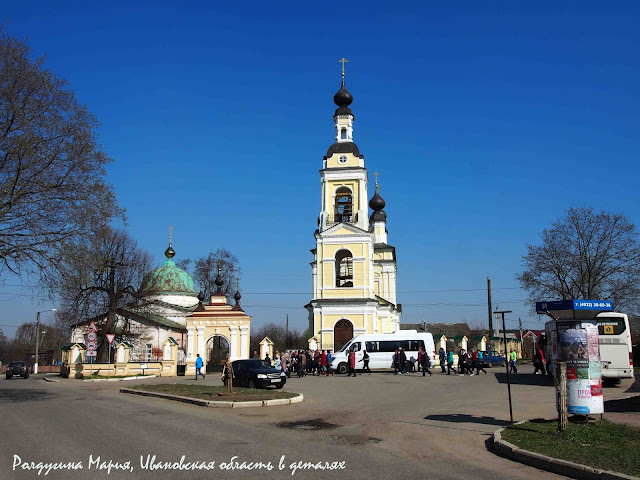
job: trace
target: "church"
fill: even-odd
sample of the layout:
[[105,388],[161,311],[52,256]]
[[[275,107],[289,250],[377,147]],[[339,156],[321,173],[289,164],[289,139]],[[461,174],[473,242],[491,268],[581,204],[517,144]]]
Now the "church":
[[309,324],[313,335],[309,340],[309,348],[337,351],[354,336],[367,333],[392,333],[400,329],[401,306],[396,299],[396,249],[388,244],[386,222],[385,202],[381,196],[376,174],[375,193],[368,203],[368,175],[363,156],[353,140],[354,116],[350,106],[354,98],[345,86],[344,59],[342,59],[342,83],[333,100],[337,107],[333,117],[335,128],[335,142],[329,147],[320,170],[321,200],[318,228],[315,232],[316,247],[310,251],[315,256],[311,263],[313,284],[312,300],[306,305],[309,315]]

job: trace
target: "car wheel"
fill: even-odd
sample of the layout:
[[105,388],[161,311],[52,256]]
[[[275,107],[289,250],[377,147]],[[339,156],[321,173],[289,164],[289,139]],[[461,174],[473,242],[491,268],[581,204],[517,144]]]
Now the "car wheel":
[[490,368],[494,367],[493,366],[493,362],[492,361],[488,361],[490,362],[487,362],[487,366]]
[[348,370],[347,365],[347,364],[343,362],[344,363],[340,363],[337,368],[337,373],[342,374],[346,374]]
[[503,367],[507,366],[506,365],[506,362],[502,362],[500,366]]
[[28,379],[29,378],[29,374],[27,372],[26,376],[25,374],[23,378]]
[[413,362],[408,361],[407,363],[406,361],[405,367],[408,373],[409,371],[410,373],[414,371],[414,366]]
[[6,377],[7,380],[9,380],[13,377],[11,375],[7,374]]
[[250,389],[254,389],[256,388],[255,383],[253,379],[249,379],[248,382],[248,388]]

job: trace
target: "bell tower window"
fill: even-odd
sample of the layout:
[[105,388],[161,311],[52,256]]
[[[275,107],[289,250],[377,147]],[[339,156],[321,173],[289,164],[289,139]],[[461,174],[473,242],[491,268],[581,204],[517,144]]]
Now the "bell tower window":
[[353,287],[353,255],[347,250],[342,250],[337,253],[335,266],[336,270],[336,287],[342,288],[345,287]]
[[346,187],[341,187],[336,190],[334,220],[337,223],[351,223],[353,220],[353,204],[352,193],[350,189]]
[[347,130],[346,128],[342,128],[341,131],[341,139],[346,140],[347,138]]

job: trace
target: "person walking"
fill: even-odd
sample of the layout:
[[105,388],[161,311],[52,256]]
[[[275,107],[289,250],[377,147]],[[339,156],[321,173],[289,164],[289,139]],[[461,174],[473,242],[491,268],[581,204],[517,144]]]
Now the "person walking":
[[453,350],[449,350],[447,360],[447,366],[448,368],[447,375],[450,375],[452,370],[457,374],[457,370],[453,367],[454,361],[454,357]]
[[447,372],[446,367],[446,355],[447,357],[445,350],[441,347],[439,350],[439,360],[441,368],[441,373],[444,374]]
[[468,356],[465,350],[464,349],[460,349],[458,359],[458,372],[460,376],[464,376],[465,374],[468,370],[467,366]]
[[268,366],[272,366],[272,362],[268,352],[267,352],[265,356],[265,359],[264,360],[270,365]]
[[327,374],[327,362],[326,351],[324,350],[323,349],[321,355],[320,359],[321,363],[320,364],[321,369],[320,372],[322,374]]
[[197,354],[197,356],[195,364],[196,372],[195,376],[195,380],[198,380],[198,375],[201,375],[204,380],[205,376],[204,374],[202,374],[201,370],[203,366],[203,361],[199,354]]
[[428,373],[430,377],[431,375],[432,377],[432,373],[429,369],[430,365],[430,358],[425,350],[420,358],[422,370],[422,376],[425,376],[425,373]]
[[398,375],[397,374],[400,369],[399,368],[398,357],[399,359],[399,351],[396,347],[396,349],[393,355],[393,361],[394,371],[394,375]]
[[544,375],[545,373],[545,360],[543,352],[540,348],[537,348],[537,349],[534,356],[534,375],[537,374],[537,371],[540,370],[540,373]]
[[512,350],[510,354],[510,361],[511,373],[515,374],[519,374],[516,366],[517,359],[517,355],[515,351],[516,350]]
[[356,358],[355,351],[350,349],[348,358],[349,368],[348,375],[346,376],[351,376],[352,372],[354,377],[356,377],[356,372],[355,368],[356,364]]
[[399,347],[398,352],[398,361],[401,374],[406,374],[408,373],[406,369],[406,355],[402,347]]
[[363,362],[363,374],[366,370],[370,376],[371,375],[371,371],[369,367],[369,356],[366,350],[363,350],[363,356],[361,360],[359,361]]
[[327,350],[326,361],[327,371],[327,375],[328,377],[330,373],[332,377],[333,376],[335,375],[335,371],[331,369],[332,361],[333,361],[333,357],[331,353],[331,350]]
[[422,364],[423,349],[424,348],[420,347],[418,353],[417,363],[417,367],[418,373],[420,372]]
[[484,361],[483,354],[481,351],[477,351],[476,376],[477,374],[478,376],[481,369],[485,374],[486,376],[487,372],[484,368]]

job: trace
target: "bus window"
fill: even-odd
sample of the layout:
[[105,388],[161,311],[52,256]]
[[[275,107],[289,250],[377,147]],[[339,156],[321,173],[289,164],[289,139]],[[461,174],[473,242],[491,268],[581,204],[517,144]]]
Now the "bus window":
[[422,340],[410,340],[408,350],[413,351],[417,351],[421,348],[423,349],[425,348],[424,341]]
[[599,335],[603,336],[612,335],[619,335],[623,333],[626,329],[626,323],[624,318],[614,317],[600,317],[600,315],[597,319],[597,323]]
[[367,351],[368,352],[378,352],[378,342],[372,341],[368,342],[365,342],[365,348]]
[[350,350],[356,351],[356,352],[361,350],[361,343],[359,342],[355,342],[351,344]]
[[349,343],[345,344],[342,348],[341,350],[340,348],[340,352],[344,352],[348,350],[350,348],[351,344],[352,343]]
[[379,347],[379,352],[395,352],[395,351],[398,347],[398,341],[380,341],[379,343],[378,341]]

